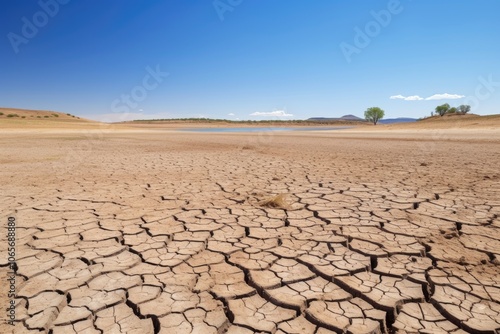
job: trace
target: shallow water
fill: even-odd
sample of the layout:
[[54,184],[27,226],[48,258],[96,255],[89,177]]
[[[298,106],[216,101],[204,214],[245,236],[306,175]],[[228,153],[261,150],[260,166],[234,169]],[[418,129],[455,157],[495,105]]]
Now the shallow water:
[[279,132],[286,131],[317,131],[336,130],[340,130],[349,128],[351,127],[342,127],[242,127],[222,128],[224,127],[218,128],[193,128],[183,129],[183,131],[198,132],[268,132],[281,131]]

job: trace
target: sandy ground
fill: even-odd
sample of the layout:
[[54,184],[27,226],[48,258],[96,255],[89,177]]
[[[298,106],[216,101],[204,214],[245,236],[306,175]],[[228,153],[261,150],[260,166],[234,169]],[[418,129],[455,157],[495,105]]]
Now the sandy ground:
[[[2,311],[0,333],[295,333],[495,333],[500,327],[500,139],[498,129],[413,130],[353,130],[338,132],[242,134],[207,134],[174,132],[162,129],[88,128],[84,131],[66,129],[4,130],[0,135],[1,226],[7,226],[7,216],[15,216],[17,225],[16,327],[5,324],[6,311]],[[6,236],[4,231],[0,237],[0,273],[7,275]],[[263,207],[263,200],[285,193],[286,208]],[[8,307],[7,285],[2,284],[0,294],[2,309]]]

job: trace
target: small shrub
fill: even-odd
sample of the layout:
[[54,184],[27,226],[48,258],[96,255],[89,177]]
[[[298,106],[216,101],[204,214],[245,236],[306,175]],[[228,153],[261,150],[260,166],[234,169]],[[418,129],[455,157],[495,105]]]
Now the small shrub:
[[2,112],[0,112],[0,116],[3,115],[5,114]]
[[9,114],[6,116],[10,118],[15,117],[19,117],[19,115],[15,114]]
[[57,114],[51,114],[55,117],[59,117],[59,115]]
[[286,200],[286,195],[284,194],[279,194],[279,195],[260,201],[258,204],[263,207],[276,208],[285,209],[289,207],[289,205]]
[[45,115],[44,118],[49,118],[49,116]]
[[73,116],[69,113],[65,114],[68,116]]
[[26,118],[26,116],[22,116],[21,118]]
[[41,118],[41,116],[37,116],[37,118]]

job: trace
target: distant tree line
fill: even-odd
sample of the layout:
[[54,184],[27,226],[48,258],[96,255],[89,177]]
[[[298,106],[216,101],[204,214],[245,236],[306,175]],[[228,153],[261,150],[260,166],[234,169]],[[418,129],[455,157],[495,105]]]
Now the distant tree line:
[[[469,105],[461,105],[458,107],[452,107],[447,103],[444,104],[436,107],[435,110],[435,114],[440,115],[441,117],[445,115],[446,114],[453,114],[457,113],[462,114],[466,114],[470,112],[471,110],[471,106]],[[434,115],[434,111],[433,113],[430,115]]]

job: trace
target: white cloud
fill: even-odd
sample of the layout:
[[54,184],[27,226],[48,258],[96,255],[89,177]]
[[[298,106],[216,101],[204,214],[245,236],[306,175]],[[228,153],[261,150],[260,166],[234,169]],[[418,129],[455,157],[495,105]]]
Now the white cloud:
[[287,114],[286,111],[282,110],[275,110],[277,111],[267,112],[255,112],[249,115],[252,116],[258,116],[275,117],[293,117],[293,114]]
[[423,98],[417,95],[413,95],[415,96],[410,96],[405,98],[406,101],[416,101],[423,100]]
[[425,99],[428,100],[435,100],[452,99],[460,99],[465,97],[464,95],[452,94],[444,93],[446,94],[435,94]]
[[444,94],[436,94],[426,98],[425,99],[417,95],[409,96],[398,95],[390,96],[390,99],[397,100],[413,101],[430,100],[454,99],[458,99],[466,97],[464,95],[450,94],[446,93]]
[[236,114],[232,113],[229,113],[228,116],[234,116]]
[[390,99],[403,99],[404,101],[405,97],[401,95],[394,95],[396,96],[391,96]]
[[410,96],[406,97],[401,95],[394,95],[396,96],[391,96],[390,99],[399,99],[407,101],[414,101],[423,100],[423,98],[417,95]]

